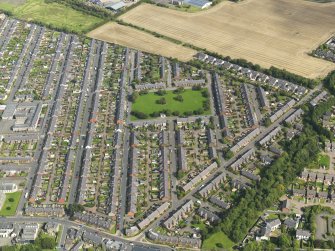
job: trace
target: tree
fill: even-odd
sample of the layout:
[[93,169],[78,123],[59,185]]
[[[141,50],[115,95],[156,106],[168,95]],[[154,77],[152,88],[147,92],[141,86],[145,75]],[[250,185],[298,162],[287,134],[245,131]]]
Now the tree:
[[163,97],[158,100],[156,100],[157,105],[158,104],[163,104],[161,105],[166,104],[166,99]]
[[208,98],[209,96],[209,94],[208,89],[205,89],[201,92],[203,97]]
[[131,111],[131,115],[132,115],[139,119],[147,119],[148,117],[148,115],[142,112],[136,111]]
[[24,245],[20,247],[20,251],[42,251],[42,250],[39,246],[32,244],[26,244],[28,245]]
[[54,238],[50,236],[43,236],[41,239],[41,243],[40,245],[42,249],[54,249],[56,246],[56,242]]
[[65,209],[66,213],[71,217],[73,217],[74,213],[79,212],[83,212],[84,210],[84,206],[83,206],[79,204],[69,204]]
[[216,246],[219,248],[223,248],[224,247],[222,243],[216,243]]
[[278,246],[282,248],[286,248],[290,247],[292,242],[289,235],[286,233],[282,233],[280,237],[278,239]]
[[184,92],[184,88],[182,87],[180,87],[175,90],[174,91],[175,94],[179,94],[183,92]]
[[157,117],[161,116],[160,115],[160,113],[156,111],[156,112],[151,113],[150,116],[154,118]]
[[200,115],[204,113],[204,109],[203,108],[199,108],[199,109],[193,111],[193,114],[196,115]]
[[148,90],[141,90],[139,93],[139,95],[144,95],[148,94]]
[[202,89],[201,85],[194,85],[192,88],[192,90],[198,91]]
[[166,95],[167,92],[165,90],[161,89],[159,89],[156,93],[157,95],[162,96]]
[[18,250],[16,246],[2,246],[1,248],[0,246],[0,250],[3,251],[17,251]]
[[228,150],[225,154],[224,158],[227,160],[232,158],[234,155],[232,151]]
[[185,101],[184,100],[182,95],[178,95],[174,97],[175,100],[181,102]]
[[172,114],[174,116],[179,116],[180,114],[180,112],[178,111],[173,111]]
[[139,93],[134,91],[130,96],[129,99],[130,102],[134,103],[139,96]]
[[268,117],[264,119],[264,125],[265,127],[269,127],[271,124],[271,122],[270,117],[269,119]]

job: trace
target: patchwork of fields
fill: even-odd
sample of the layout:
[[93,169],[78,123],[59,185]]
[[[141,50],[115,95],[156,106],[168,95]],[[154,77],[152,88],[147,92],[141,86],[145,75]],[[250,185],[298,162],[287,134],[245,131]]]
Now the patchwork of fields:
[[[122,21],[141,27],[201,48],[234,58],[243,58],[266,67],[275,66],[279,68],[284,68],[294,73],[312,78],[323,76],[335,67],[333,63],[314,58],[308,55],[315,48],[330,37],[335,31],[335,3],[321,4],[299,0],[247,0],[240,3],[225,2],[205,11],[194,13],[186,13],[148,4],[143,4],[131,10],[120,17]],[[161,53],[160,49],[155,53]]]

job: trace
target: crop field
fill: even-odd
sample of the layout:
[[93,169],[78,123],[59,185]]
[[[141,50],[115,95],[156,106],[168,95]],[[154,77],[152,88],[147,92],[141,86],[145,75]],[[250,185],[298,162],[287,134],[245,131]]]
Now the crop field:
[[[190,89],[186,89],[180,94],[183,98],[183,101],[178,101],[174,99],[178,94],[173,93],[173,91],[167,91],[166,95],[160,96],[153,92],[149,92],[148,94],[140,95],[132,105],[132,111],[137,111],[142,112],[149,116],[155,112],[159,112],[166,109],[172,112],[176,112],[177,111],[181,114],[188,112],[192,112],[199,109],[203,107],[203,103],[209,98],[202,97],[201,91],[195,91]],[[166,104],[158,104],[157,101],[162,98],[166,98]],[[204,111],[204,114],[209,114],[210,111]],[[133,115],[132,118],[133,120],[137,120]]]
[[88,33],[88,36],[97,39],[105,41],[122,45],[128,47],[151,53],[162,55],[168,57],[176,58],[182,61],[187,61],[191,59],[196,54],[195,50],[178,45],[172,42],[158,38],[150,34],[136,29],[131,27],[125,26],[110,22]]
[[73,31],[79,33],[84,33],[94,28],[103,22],[103,20],[97,17],[93,16],[87,14],[73,9],[67,6],[61,4],[55,3],[47,3],[43,0],[18,0],[12,1],[4,0],[0,0],[0,10],[5,10],[10,12],[16,17],[28,21],[35,21],[40,22],[44,24],[50,25],[56,28],[65,28],[70,31]]
[[183,42],[191,44],[225,56],[229,56],[233,58],[242,58],[265,67],[275,66],[306,77],[314,78],[323,76],[330,71],[335,68],[335,64],[318,59],[308,55],[314,49],[329,38],[335,31],[335,3],[327,3],[323,4],[300,0],[246,0],[239,3],[233,3],[229,1],[225,1],[208,10],[195,13],[188,13],[177,11],[148,4],[143,4],[122,15],[119,19],[126,22]]

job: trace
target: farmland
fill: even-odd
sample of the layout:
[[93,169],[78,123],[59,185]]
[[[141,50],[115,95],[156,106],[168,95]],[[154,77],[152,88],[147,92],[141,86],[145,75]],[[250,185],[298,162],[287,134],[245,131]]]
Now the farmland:
[[78,33],[84,33],[100,24],[104,21],[97,17],[92,16],[76,10],[64,5],[56,3],[47,3],[43,0],[29,0],[25,1],[19,0],[11,2],[6,0],[0,0],[0,10],[4,10],[12,13],[16,17],[28,21],[33,21],[42,23],[53,27],[59,29],[64,29]]
[[196,51],[173,43],[169,41],[163,40],[145,32],[137,30],[134,28],[129,27],[110,22],[88,33],[88,36],[97,39],[109,42],[120,44],[129,47],[141,50],[146,52],[158,54],[168,57],[176,58],[182,61],[187,61],[191,59],[193,55],[195,55]]
[[171,38],[233,58],[243,58],[264,67],[275,66],[303,76],[313,78],[323,76],[331,70],[335,68],[334,64],[317,59],[307,55],[314,49],[329,38],[335,31],[335,20],[333,16],[335,9],[335,3],[321,4],[306,1],[274,0],[249,0],[238,3],[224,2],[206,11],[195,13],[186,13],[147,4],[143,4],[121,16],[121,20]]

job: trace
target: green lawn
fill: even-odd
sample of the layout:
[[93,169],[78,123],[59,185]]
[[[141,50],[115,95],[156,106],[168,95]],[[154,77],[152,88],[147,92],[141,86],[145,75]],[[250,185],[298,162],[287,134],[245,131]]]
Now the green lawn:
[[0,0],[0,10],[7,11],[11,13],[16,17],[28,21],[34,21],[40,22],[46,25],[52,26],[53,28],[64,29],[78,33],[84,33],[90,30],[103,23],[103,20],[97,17],[89,15],[85,13],[75,10],[70,7],[66,6],[62,4],[54,3],[46,3],[45,0],[28,0],[24,3],[19,3],[23,0],[16,0],[12,2],[7,0]]
[[319,154],[318,158],[318,162],[320,167],[326,167],[324,168],[329,169],[330,165],[330,157],[328,155],[320,154]]
[[[171,110],[169,111],[174,112],[178,111],[182,116],[186,112],[192,112],[199,109],[203,107],[203,103],[209,99],[204,97],[203,98],[201,90],[186,89],[180,94],[183,98],[183,101],[178,101],[173,98],[179,95],[172,92],[174,91],[168,91],[164,96],[160,96],[153,92],[148,93],[143,95],[140,95],[132,105],[132,111],[142,112],[149,116],[155,112],[159,112],[163,110]],[[166,104],[157,104],[156,101],[164,97],[166,100]],[[209,109],[202,114],[210,114]],[[133,115],[131,120],[137,120]]]
[[222,250],[222,248],[218,248],[216,244],[219,243],[221,243],[223,247],[224,250],[232,250],[232,247],[236,244],[230,240],[223,232],[218,232],[216,233],[215,233],[208,238],[204,240],[202,247],[202,250]]
[[[15,215],[16,210],[22,193],[21,191],[19,191],[12,193],[8,193],[6,194],[6,198],[3,206],[0,211],[0,216],[11,216]],[[12,198],[14,200],[11,202]]]

